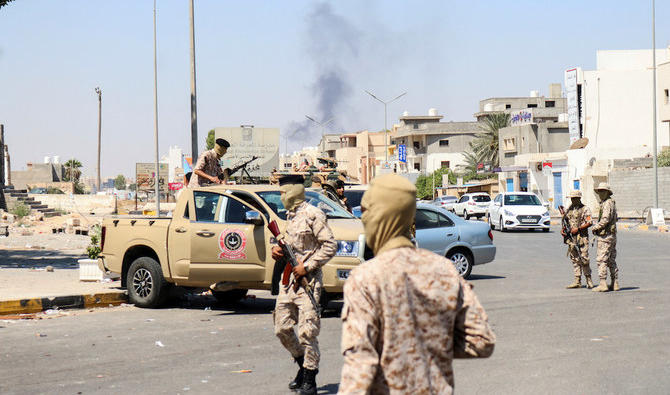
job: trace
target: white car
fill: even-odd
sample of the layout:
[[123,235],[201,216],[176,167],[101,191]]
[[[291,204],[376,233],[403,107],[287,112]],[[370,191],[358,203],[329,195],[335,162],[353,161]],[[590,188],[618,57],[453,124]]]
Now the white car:
[[471,217],[481,218],[485,216],[490,205],[491,199],[487,193],[481,192],[476,193],[468,193],[463,195],[458,202],[453,205],[453,212],[467,220]]
[[497,229],[501,231],[516,229],[541,229],[545,232],[549,232],[551,219],[549,212],[540,199],[536,194],[529,192],[506,192],[498,194],[495,199],[491,202],[487,216],[491,229]]
[[453,211],[453,205],[458,201],[458,197],[454,196],[441,196],[430,202],[434,205],[449,211]]

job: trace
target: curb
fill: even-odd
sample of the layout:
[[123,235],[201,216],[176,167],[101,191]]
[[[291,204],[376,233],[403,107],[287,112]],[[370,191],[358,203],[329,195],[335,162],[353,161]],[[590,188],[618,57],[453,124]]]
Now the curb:
[[0,301],[0,316],[7,315],[36,313],[56,308],[61,309],[82,309],[87,308],[115,306],[127,302],[128,298],[125,292],[105,292],[85,295],[72,295],[44,298],[35,298],[23,299]]
[[670,232],[670,226],[666,225],[656,226],[652,225],[640,224],[623,224],[618,226],[620,229],[635,230],[641,231],[658,232],[666,232],[664,233]]

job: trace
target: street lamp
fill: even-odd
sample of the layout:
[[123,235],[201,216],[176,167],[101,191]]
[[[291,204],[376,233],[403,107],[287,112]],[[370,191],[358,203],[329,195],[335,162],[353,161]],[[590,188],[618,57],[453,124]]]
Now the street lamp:
[[95,92],[98,96],[99,107],[98,120],[98,137],[97,168],[97,174],[96,191],[100,191],[101,185],[101,165],[100,167],[101,161],[101,102],[102,92],[100,88],[96,86]]
[[160,218],[160,187],[159,183],[160,179],[158,132],[158,111],[157,78],[157,32],[156,25],[157,21],[156,4],[156,0],[154,0],[153,15],[153,32],[154,66],[154,132],[155,154],[155,183],[156,205],[156,216]]
[[305,115],[306,118],[311,121],[315,123],[321,127],[322,135],[322,140],[324,143],[324,152],[325,150],[325,140],[324,142],[325,136],[325,129],[329,123],[333,121],[335,119],[332,117],[327,120],[323,122],[320,122],[315,119],[314,118],[307,115]]
[[656,81],[657,72],[656,67],[656,62],[655,29],[655,0],[652,0],[652,56],[653,80],[652,84],[653,116],[652,122],[653,126],[653,159],[654,181],[654,208],[659,208],[658,179],[658,162],[657,133],[656,88],[657,90]]
[[387,117],[387,105],[393,102],[406,94],[407,92],[401,94],[389,101],[384,101],[380,99],[372,93],[366,90],[365,92],[378,101],[384,105],[384,122],[385,144],[385,166],[389,167],[388,166],[388,140]]

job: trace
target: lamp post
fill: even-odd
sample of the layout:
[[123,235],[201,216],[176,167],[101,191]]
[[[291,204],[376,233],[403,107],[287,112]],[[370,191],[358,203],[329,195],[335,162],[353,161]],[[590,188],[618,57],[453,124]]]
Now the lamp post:
[[314,118],[307,115],[305,115],[306,118],[311,121],[315,123],[321,127],[322,135],[322,141],[324,145],[324,152],[325,150],[325,141],[324,143],[325,135],[325,129],[329,123],[333,121],[335,119],[332,117],[327,120],[323,122],[320,122],[315,119]]
[[387,105],[393,102],[406,94],[408,92],[405,92],[390,100],[384,101],[380,99],[372,93],[366,90],[364,91],[378,101],[384,105],[384,116],[385,150],[385,166],[388,166],[388,140],[387,117]]
[[189,4],[190,16],[190,41],[191,85],[191,133],[192,155],[193,161],[197,160],[198,156],[197,125],[197,116],[196,83],[195,45],[194,28],[194,4],[193,0],[190,0]]
[[154,129],[155,151],[155,183],[156,205],[156,216],[160,217],[160,187],[159,185],[160,177],[159,168],[160,170],[159,157],[158,132],[158,110],[157,87],[157,56],[156,11],[156,0],[154,0],[153,16],[154,40]]
[[652,89],[653,95],[653,120],[652,118],[653,126],[653,158],[654,180],[654,208],[659,208],[658,185],[658,180],[657,135],[656,90],[657,89],[656,82],[656,58],[655,49],[656,51],[655,42],[655,0],[652,0],[652,52],[653,84]]
[[98,137],[97,166],[97,170],[96,191],[100,191],[101,185],[101,126],[101,100],[102,92],[100,88],[96,86],[95,91],[98,96],[99,107],[98,120]]

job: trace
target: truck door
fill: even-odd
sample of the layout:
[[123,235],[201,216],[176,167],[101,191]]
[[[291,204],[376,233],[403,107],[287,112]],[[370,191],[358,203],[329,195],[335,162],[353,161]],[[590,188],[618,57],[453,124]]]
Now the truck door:
[[209,283],[213,283],[221,281],[239,281],[260,282],[265,280],[266,244],[266,220],[264,216],[260,215],[264,225],[255,225],[245,221],[247,211],[259,212],[241,200],[228,194],[208,191],[194,191],[194,218],[190,222],[191,257],[189,277],[189,281],[199,281]]
[[191,236],[192,232],[190,224],[191,218],[193,214],[191,210],[192,202],[188,201],[184,207],[178,207],[173,213],[173,217],[168,230],[168,250],[171,273],[172,277],[176,279],[187,279],[189,275],[191,255]]

